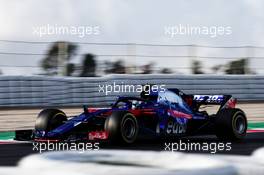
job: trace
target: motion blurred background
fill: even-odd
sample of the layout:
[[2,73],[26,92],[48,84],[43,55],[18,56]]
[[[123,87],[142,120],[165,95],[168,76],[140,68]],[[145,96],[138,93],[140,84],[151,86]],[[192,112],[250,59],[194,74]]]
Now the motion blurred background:
[[[0,130],[7,130],[21,128],[31,128],[38,112],[41,108],[49,106],[66,108],[69,114],[79,113],[80,104],[97,105],[105,105],[111,102],[117,94],[112,94],[106,97],[102,94],[98,94],[98,84],[116,81],[128,83],[164,83],[171,87],[177,87],[188,93],[215,94],[232,94],[243,103],[241,107],[247,112],[251,120],[258,121],[263,120],[264,80],[264,1],[258,0],[237,0],[233,1],[223,0],[219,1],[201,0],[178,1],[170,0],[166,1],[136,0],[132,1],[116,0],[107,1],[99,0],[84,0],[74,1],[50,0],[44,1],[29,0],[0,1],[0,72],[0,89],[1,123],[10,123]],[[228,34],[222,31],[227,28],[229,29]],[[190,33],[192,27],[195,31]],[[181,30],[182,25],[185,29]]]
[[[149,0],[139,0],[131,1],[113,0],[108,2],[95,0],[68,2],[59,0],[55,1],[49,0],[44,2],[31,0],[17,1],[2,1],[0,5],[0,21],[1,25],[0,36],[0,67],[2,75],[18,75],[79,76],[100,76],[111,73],[126,74],[174,73],[179,74],[263,74],[264,64],[263,58],[264,54],[264,34],[263,15],[264,2],[257,0],[230,1],[226,0],[216,1],[205,0],[197,1],[193,0],[189,1],[180,0],[176,1],[158,1],[154,3]],[[209,34],[187,34],[181,33],[171,36],[165,30],[169,27],[180,27],[178,25],[194,27],[229,27],[231,33],[213,36]],[[84,36],[77,32],[54,32],[54,28],[71,28],[80,29],[87,26],[90,30]],[[38,28],[47,33],[41,35],[37,32]]]

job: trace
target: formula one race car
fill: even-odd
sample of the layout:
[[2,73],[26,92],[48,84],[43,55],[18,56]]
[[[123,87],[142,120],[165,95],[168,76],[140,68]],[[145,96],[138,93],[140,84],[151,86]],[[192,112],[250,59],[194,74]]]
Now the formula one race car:
[[[119,97],[113,105],[109,108],[88,108],[84,106],[84,112],[79,115],[69,117],[63,112],[57,109],[45,109],[40,112],[36,120],[34,135],[34,141],[41,141],[49,140],[60,141],[108,140],[114,142],[129,144],[135,142],[138,138],[146,136],[152,136],[164,138],[176,138],[184,136],[189,136],[206,134],[207,135],[211,134],[216,135],[219,139],[230,140],[237,140],[245,138],[247,127],[247,121],[245,113],[241,110],[235,107],[237,101],[230,95],[188,95],[177,89],[167,89],[167,90],[149,94],[149,95],[142,93],[140,97]],[[205,111],[201,111],[201,105],[220,105],[218,111],[214,114],[210,115]]]

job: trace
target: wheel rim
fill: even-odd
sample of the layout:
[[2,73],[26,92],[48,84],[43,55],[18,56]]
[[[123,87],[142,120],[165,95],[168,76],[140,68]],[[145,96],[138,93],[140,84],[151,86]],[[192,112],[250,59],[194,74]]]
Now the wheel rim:
[[136,128],[134,120],[130,118],[126,118],[123,123],[122,128],[122,134],[125,138],[129,140],[133,139],[136,132]]
[[242,115],[238,115],[235,120],[235,124],[234,122],[235,126],[235,131],[240,134],[243,134],[245,132],[246,124],[246,123],[243,116]]

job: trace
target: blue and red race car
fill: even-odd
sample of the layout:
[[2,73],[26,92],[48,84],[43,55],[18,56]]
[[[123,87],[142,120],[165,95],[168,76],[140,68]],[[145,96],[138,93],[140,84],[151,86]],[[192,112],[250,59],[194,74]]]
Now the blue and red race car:
[[[58,109],[45,109],[40,112],[36,120],[34,135],[34,141],[41,141],[50,140],[60,141],[109,140],[113,142],[131,144],[141,137],[150,136],[165,138],[171,138],[207,134],[211,134],[216,135],[219,139],[232,140],[237,140],[245,138],[247,127],[247,121],[245,113],[241,110],[235,107],[237,101],[230,95],[188,95],[177,89],[168,89],[147,95],[143,92],[140,97],[119,97],[113,105],[109,108],[88,108],[84,106],[84,111],[80,115],[68,117],[64,112]],[[219,105],[218,111],[214,114],[209,115],[207,112],[200,109],[201,105]]]

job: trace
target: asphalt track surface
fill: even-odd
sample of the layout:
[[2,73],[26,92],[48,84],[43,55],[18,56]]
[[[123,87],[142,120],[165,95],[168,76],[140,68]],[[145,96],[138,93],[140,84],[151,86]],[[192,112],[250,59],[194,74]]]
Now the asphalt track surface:
[[[0,166],[16,166],[19,161],[24,157],[31,154],[40,154],[36,151],[33,151],[33,147],[32,143],[14,143],[10,144],[0,144]],[[246,136],[245,140],[238,142],[233,142],[231,145],[232,149],[229,151],[219,151],[215,154],[241,155],[250,155],[255,150],[260,147],[264,147],[264,132],[260,133],[250,133]],[[144,150],[161,151],[165,149],[165,143],[179,143],[179,140],[174,140],[169,142],[164,140],[162,141],[149,140],[145,141],[139,141],[133,145],[127,146],[115,146],[111,145],[110,147],[108,143],[100,143],[100,149],[116,149],[137,150]],[[180,139],[185,143],[189,142],[190,143],[215,143],[220,142],[214,137],[210,136],[204,137],[205,136],[201,137],[184,138]],[[186,151],[185,152],[197,153],[208,154],[212,154],[207,151]],[[214,155],[209,155],[212,156]]]

